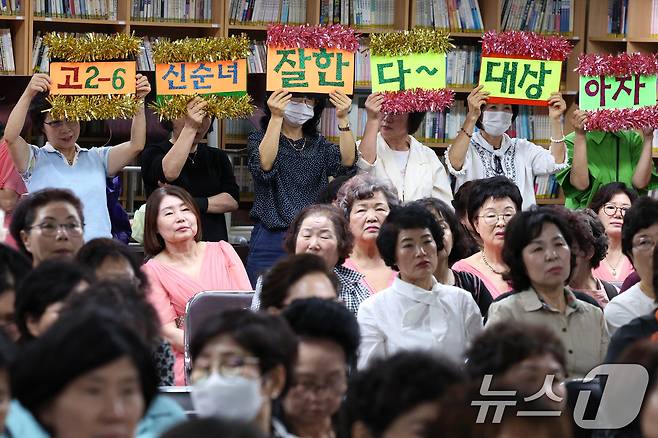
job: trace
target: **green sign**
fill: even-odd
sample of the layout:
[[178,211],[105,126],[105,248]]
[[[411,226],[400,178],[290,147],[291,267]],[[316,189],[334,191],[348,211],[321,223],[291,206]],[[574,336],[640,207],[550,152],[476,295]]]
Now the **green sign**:
[[605,76],[580,76],[579,107],[583,110],[635,108],[655,105],[657,96],[656,87],[656,75],[641,75],[637,74],[623,77]]

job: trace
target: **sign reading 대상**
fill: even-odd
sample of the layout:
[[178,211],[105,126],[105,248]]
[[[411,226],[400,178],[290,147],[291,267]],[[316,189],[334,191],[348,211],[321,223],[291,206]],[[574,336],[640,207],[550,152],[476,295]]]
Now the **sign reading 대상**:
[[52,83],[51,94],[56,95],[114,95],[135,93],[136,87],[135,77],[136,73],[136,65],[134,61],[116,62],[51,62],[50,67],[50,75]]
[[160,63],[156,64],[156,87],[158,95],[180,95],[244,93],[247,89],[247,68],[246,59],[239,59],[231,61],[205,62],[180,62]]
[[372,92],[393,91],[398,91],[418,88],[423,89],[442,89],[446,87],[446,53],[413,53],[408,55],[388,56],[370,55]]
[[657,96],[656,85],[656,75],[631,74],[623,77],[609,76],[580,76],[579,99],[579,106],[581,110],[595,110],[603,108],[614,109],[647,107],[655,105]]

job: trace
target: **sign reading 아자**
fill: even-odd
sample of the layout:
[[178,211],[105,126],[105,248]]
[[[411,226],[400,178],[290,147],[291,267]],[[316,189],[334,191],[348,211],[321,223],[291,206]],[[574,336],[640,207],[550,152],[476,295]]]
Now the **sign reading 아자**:
[[396,56],[383,56],[371,55],[371,76],[373,92],[398,91],[417,88],[424,89],[442,89],[446,87],[446,53],[415,53],[410,55]]
[[488,102],[493,103],[503,103],[546,106],[551,94],[559,91],[561,76],[562,61],[558,61],[505,57],[483,56],[480,71],[479,84],[484,85],[483,90],[491,93]]
[[156,89],[158,95],[183,95],[206,94],[224,94],[246,92],[247,86],[247,71],[246,58],[232,61],[206,62],[177,62],[156,64]]
[[656,75],[646,75],[634,74],[622,77],[608,76],[581,76],[579,90],[579,107],[583,110],[635,108],[652,106],[656,104],[657,93],[656,88]]
[[136,73],[136,65],[134,61],[118,62],[100,62],[54,62],[50,64],[50,75],[52,83],[51,94],[56,95],[86,95],[131,94],[135,93],[136,87],[135,77]]
[[335,90],[340,90],[347,94],[352,94],[354,85],[354,53],[344,50],[320,48],[286,48],[268,47],[266,87],[267,91],[272,91],[283,88],[293,92],[318,93],[329,93]]

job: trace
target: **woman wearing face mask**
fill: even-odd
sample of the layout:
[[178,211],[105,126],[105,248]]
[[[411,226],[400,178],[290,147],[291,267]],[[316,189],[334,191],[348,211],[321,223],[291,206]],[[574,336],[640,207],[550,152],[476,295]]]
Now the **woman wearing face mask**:
[[335,106],[340,136],[339,147],[330,143],[318,132],[319,120],[325,105],[324,99],[305,96],[295,97],[288,91],[280,89],[273,92],[269,98],[261,124],[262,130],[254,132],[248,138],[248,165],[255,184],[255,199],[250,215],[256,221],[251,237],[247,270],[253,286],[257,277],[274,264],[284,253],[282,245],[285,232],[297,213],[307,206],[316,202],[319,194],[326,188],[329,176],[336,176],[346,172],[355,164],[356,150],[355,141],[349,125],[348,114],[352,100],[342,92],[336,91],[329,94],[329,100]]
[[283,425],[272,416],[272,402],[285,395],[290,383],[298,346],[297,338],[285,320],[279,316],[266,313],[256,313],[243,309],[227,311],[206,321],[192,340],[190,347],[192,362],[192,400],[197,414],[201,417],[221,417],[225,419],[246,421],[256,426],[267,436],[284,438],[289,436]]
[[[511,138],[505,133],[510,127],[519,111],[515,105],[487,103],[489,93],[482,90],[484,86],[480,85],[470,92],[467,101],[469,110],[465,121],[452,145],[445,151],[445,159],[448,169],[456,178],[455,191],[467,181],[502,175],[508,177],[518,186],[523,198],[523,209],[536,203],[534,188],[534,178],[538,175],[553,174],[568,166],[561,118],[566,109],[566,104],[560,93],[553,93],[548,101],[551,136],[551,146],[548,150],[525,139]],[[477,133],[473,131],[476,126],[480,129]]]

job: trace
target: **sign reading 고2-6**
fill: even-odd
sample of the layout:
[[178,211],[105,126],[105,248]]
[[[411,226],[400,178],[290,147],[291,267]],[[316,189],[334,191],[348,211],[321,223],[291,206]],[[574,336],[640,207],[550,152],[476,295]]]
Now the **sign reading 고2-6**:
[[52,83],[51,94],[56,95],[96,95],[119,94],[133,94],[136,90],[135,76],[136,72],[136,66],[134,60],[124,62],[54,62],[50,64],[50,74]]

